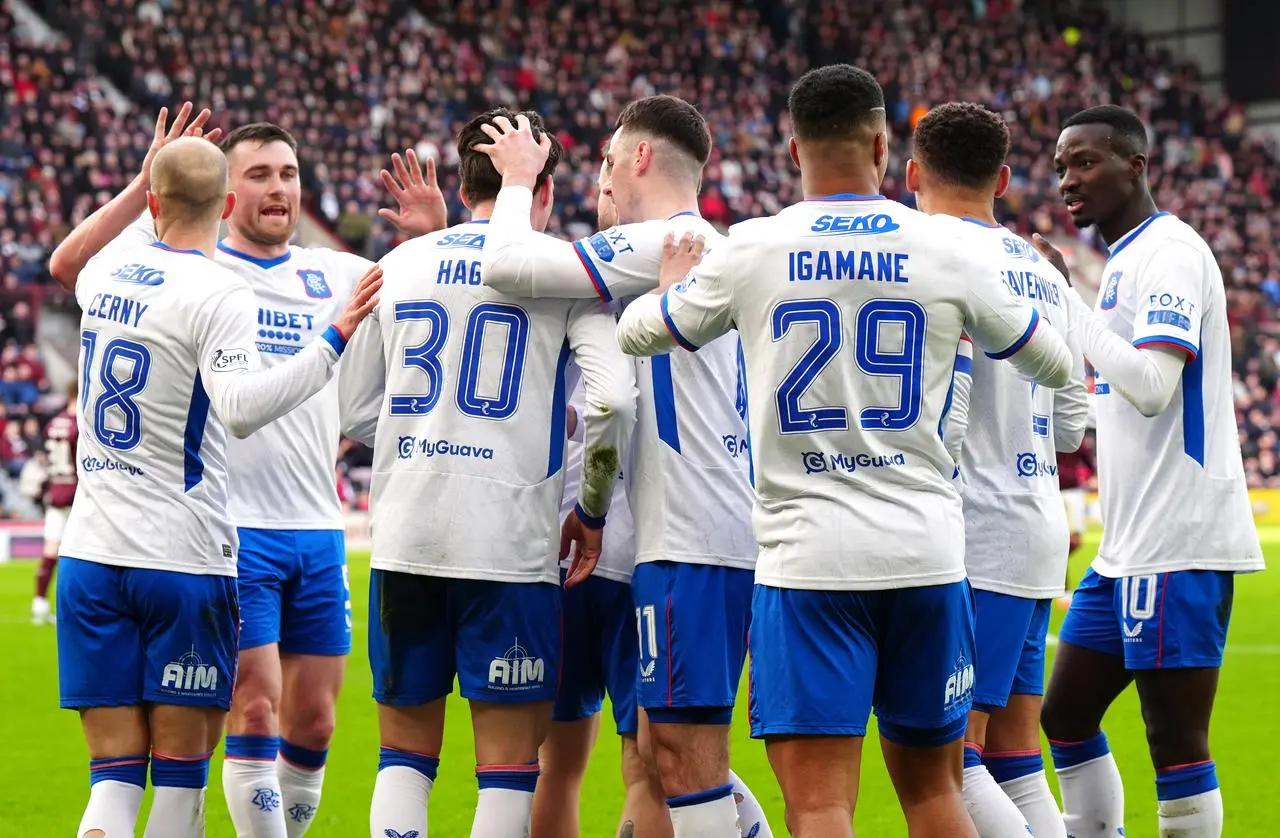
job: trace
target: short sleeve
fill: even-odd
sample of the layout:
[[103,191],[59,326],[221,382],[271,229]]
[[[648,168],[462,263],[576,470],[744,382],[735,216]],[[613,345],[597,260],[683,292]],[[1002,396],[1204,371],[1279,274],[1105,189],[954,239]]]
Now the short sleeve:
[[1191,361],[1199,355],[1200,333],[1209,269],[1205,256],[1189,245],[1171,240],[1163,243],[1140,268],[1135,284],[1136,302],[1132,327],[1132,344],[1140,348],[1165,346],[1183,350]]

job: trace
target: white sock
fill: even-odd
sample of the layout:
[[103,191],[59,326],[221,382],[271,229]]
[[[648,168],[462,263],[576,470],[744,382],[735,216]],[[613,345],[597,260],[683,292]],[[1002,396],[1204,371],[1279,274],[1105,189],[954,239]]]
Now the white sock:
[[395,764],[380,767],[375,782],[370,811],[370,833],[373,838],[427,838],[427,814],[429,797],[434,781],[416,768],[405,765]]
[[1215,789],[1188,797],[1158,801],[1159,838],[1218,838],[1222,835],[1224,815],[1220,789]]
[[325,772],[324,764],[315,769],[297,765],[285,759],[284,748],[275,766],[280,786],[282,802],[281,807],[285,814],[285,824],[288,838],[301,838],[311,825],[319,805]]
[[733,784],[727,784],[719,788],[666,799],[667,801],[675,838],[738,838],[738,812],[733,795]]
[[[100,780],[92,785],[89,799],[76,835],[81,837],[88,831],[96,829],[101,830],[110,838],[135,836],[136,824],[144,792],[143,786],[115,780]],[[145,782],[145,766],[143,776]]]
[[156,787],[153,801],[143,838],[205,838],[205,807],[206,789],[200,788]]
[[738,825],[742,838],[774,838],[761,806],[748,786],[731,770],[729,776],[738,815]]
[[235,827],[237,838],[288,838],[275,760],[268,761],[261,759],[243,760],[227,758],[224,762],[222,776],[224,793],[231,819]]
[[965,767],[963,774],[963,795],[967,810],[981,838],[1027,838],[1031,830],[1019,809],[995,781],[984,765]]
[[[1071,838],[1119,838],[1124,835],[1124,792],[1122,779],[1112,754],[1108,751],[1102,755],[1084,762],[1056,769],[1062,797],[1065,830]],[[1055,744],[1055,765],[1061,764]]]
[[528,838],[533,800],[533,792],[499,787],[480,788],[476,812],[470,836],[474,838]]
[[1063,816],[1048,784],[1046,773],[1042,770],[1037,773],[1001,783],[1000,786],[1018,808],[1027,821],[1035,838],[1067,838]]

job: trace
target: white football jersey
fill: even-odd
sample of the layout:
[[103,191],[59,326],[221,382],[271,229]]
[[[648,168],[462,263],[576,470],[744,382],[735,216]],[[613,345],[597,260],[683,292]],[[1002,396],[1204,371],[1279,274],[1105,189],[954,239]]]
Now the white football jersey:
[[[625,479],[630,470],[634,454],[634,447],[630,458],[624,463],[614,490],[604,533],[602,551],[593,575],[629,584],[635,563],[635,529],[625,490]],[[572,511],[578,499],[583,461],[582,424],[580,420],[567,445],[567,460],[561,509],[562,519]],[[567,371],[571,392],[569,403],[581,418],[585,410],[585,393],[576,364],[571,361]],[[567,569],[571,564],[572,554],[560,563]]]
[[[636,563],[661,560],[753,569],[758,548],[751,527],[752,492],[745,392],[737,333],[724,335],[693,352],[677,351],[636,360],[636,377],[639,388],[635,448],[626,488],[636,526]],[[528,221],[528,189],[502,189],[494,213],[495,232],[501,235],[485,248],[485,284],[505,292],[540,297],[584,297],[596,294],[605,302],[626,304],[656,287],[665,234],[691,231],[705,237],[710,248],[723,238],[709,222],[689,211],[666,219],[615,226],[572,244],[530,231]]]
[[[1069,546],[1069,533],[1057,475],[1055,403],[1056,392],[1023,378],[1011,365],[975,351],[972,362],[968,417],[960,461],[963,484],[967,576],[974,588],[1022,597],[1045,598],[1062,594]],[[1067,336],[1070,325],[1063,277],[1034,247],[1001,225],[992,227],[967,219],[954,219],[966,228],[975,255],[987,255],[993,272],[1002,279],[1011,294],[1027,299],[1045,322]],[[1082,356],[1073,346],[1075,403],[1082,412],[1087,409]]]
[[1223,281],[1214,253],[1193,229],[1176,217],[1161,211],[1113,244],[1095,307],[1110,329],[1136,346],[1170,346],[1183,350],[1189,357],[1173,399],[1163,413],[1147,419],[1099,375],[1095,375],[1098,480],[1104,533],[1093,568],[1107,578],[1194,569],[1248,571],[1263,569],[1264,563],[1246,487],[1234,410],[1231,347]]
[[172,250],[159,243],[148,245],[123,242],[108,247],[90,261],[77,280],[76,295],[82,310],[78,467],[79,486],[63,541],[64,555],[108,564],[214,575],[236,576],[237,535],[228,509],[227,426],[242,434],[253,432],[321,389],[329,379],[343,343],[332,328],[305,347],[288,369],[261,372],[251,319],[256,306],[252,292],[241,279],[198,252]]
[[[238,526],[265,529],[345,529],[344,519],[338,498],[335,471],[340,435],[337,382],[332,380],[326,388],[296,409],[247,439],[230,439],[231,513]],[[374,264],[361,257],[329,249],[291,246],[287,255],[265,261],[220,244],[213,258],[246,281],[258,300],[253,323],[257,347],[268,369],[283,362],[308,344],[336,320],[362,276]],[[154,240],[154,227],[148,214],[133,225],[142,240]]]
[[383,259],[384,281],[378,306],[354,336],[340,384],[345,428],[364,427],[357,437],[368,436],[367,416],[376,415],[371,499],[372,567],[440,577],[559,583],[560,516],[566,445],[567,365],[572,354],[583,372],[586,397],[584,442],[586,471],[578,503],[593,518],[607,511],[633,431],[635,391],[633,364],[616,348],[614,316],[599,301],[537,300],[510,298],[480,284],[480,258],[486,227],[478,220],[404,243]]
[[[962,330],[1000,357],[1012,355],[1033,339],[1039,315],[1025,299],[1014,297],[951,221],[933,218],[882,197],[834,196],[794,205],[774,216],[736,224],[687,280],[661,295],[637,299],[622,315],[618,336],[625,351],[644,355],[675,343],[696,348],[736,327],[743,340],[756,490],[755,531],[760,544],[756,583],[779,587],[817,589],[886,589],[950,583],[964,579],[964,525],[960,495],[952,480],[956,468],[941,439]],[[1047,358],[1042,378],[1065,381],[1069,362],[1063,341],[1048,330],[1029,347],[1029,362]]]

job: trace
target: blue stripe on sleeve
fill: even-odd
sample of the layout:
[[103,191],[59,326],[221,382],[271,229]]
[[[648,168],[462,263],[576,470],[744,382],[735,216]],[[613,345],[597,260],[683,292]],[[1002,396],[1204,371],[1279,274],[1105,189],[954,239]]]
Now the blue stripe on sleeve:
[[965,355],[957,355],[955,359],[954,374],[961,374],[972,375],[972,358]]
[[326,340],[333,348],[338,355],[341,356],[345,348],[347,341],[335,326],[331,325],[322,333],[322,338]]
[[668,292],[663,293],[661,300],[661,307],[663,319],[665,324],[672,336],[680,346],[690,352],[694,352],[698,351],[699,347],[688,340],[681,334],[669,313]]
[[1140,348],[1153,345],[1164,344],[1170,345],[1185,350],[1193,361],[1198,357],[1198,350],[1196,346],[1188,341],[1167,335],[1154,335],[1152,336],[1143,337],[1133,341],[1134,346]]
[[1003,360],[1008,358],[1017,353],[1030,340],[1036,329],[1040,320],[1039,312],[1032,308],[1032,316],[1029,324],[1022,336],[1006,349],[997,353],[986,353],[989,358],[996,360]]
[[572,243],[575,250],[598,294],[604,302],[609,303],[613,300],[609,290],[602,276],[580,240]]

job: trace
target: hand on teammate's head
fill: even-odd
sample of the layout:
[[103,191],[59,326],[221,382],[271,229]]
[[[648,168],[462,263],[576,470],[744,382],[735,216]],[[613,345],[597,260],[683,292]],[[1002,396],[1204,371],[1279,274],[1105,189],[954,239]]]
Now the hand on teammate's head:
[[536,138],[530,121],[524,114],[517,114],[514,125],[505,116],[501,116],[481,126],[481,130],[491,139],[492,143],[477,143],[472,148],[489,156],[499,174],[503,175],[504,185],[525,185],[532,189],[536,187],[538,178],[545,166],[552,147],[551,137],[545,132],[540,132]]
[[181,137],[200,137],[216,143],[222,133],[221,128],[214,128],[206,132],[204,128],[211,115],[211,111],[207,108],[200,111],[192,121],[188,124],[193,108],[192,102],[186,101],[179,109],[172,125],[168,125],[169,109],[163,106],[158,113],[153,135],[153,140],[143,161],[139,178],[145,188],[150,188],[150,170],[156,154],[168,144]]

